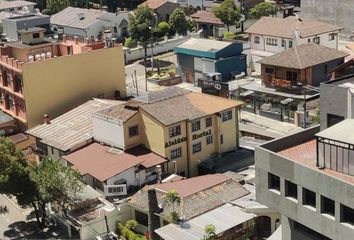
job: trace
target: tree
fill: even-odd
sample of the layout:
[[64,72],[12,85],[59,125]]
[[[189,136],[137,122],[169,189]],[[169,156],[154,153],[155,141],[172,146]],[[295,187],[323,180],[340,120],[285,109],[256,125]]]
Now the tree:
[[124,45],[124,46],[129,48],[133,48],[137,47],[137,41],[131,37],[127,37],[129,38],[126,38]]
[[216,17],[220,19],[226,26],[227,28],[228,33],[229,31],[229,27],[236,24],[236,23],[240,21],[241,17],[241,12],[239,8],[237,8],[233,0],[225,0],[225,1],[221,3],[219,7],[216,7],[212,10]]
[[188,20],[187,19],[185,12],[180,8],[176,8],[173,12],[170,17],[169,24],[171,28],[179,34],[181,35],[185,35],[190,28],[190,24]]
[[158,31],[160,35],[165,36],[169,33],[170,29],[170,25],[166,22],[160,22],[158,25]]
[[312,121],[314,125],[320,124],[320,110],[321,109],[317,108],[315,113],[316,114],[312,116]]
[[0,193],[8,195],[12,195],[16,197],[19,205],[24,207],[28,206],[32,206],[34,208],[38,224],[41,228],[43,226],[43,222],[40,221],[39,215],[39,211],[37,206],[41,204],[45,204],[42,200],[35,184],[30,178],[30,167],[27,162],[24,155],[21,151],[17,149],[14,143],[4,138],[0,138]]
[[169,217],[171,222],[174,223],[176,223],[177,222],[179,218],[178,214],[175,210],[175,205],[180,203],[180,197],[176,190],[170,190],[162,197],[164,201],[165,201],[169,204],[172,205],[172,212],[171,212]]
[[214,225],[213,224],[209,224],[205,226],[204,229],[205,234],[204,235],[203,240],[215,240],[217,235],[216,234],[216,229]]
[[152,39],[153,32],[155,28],[155,20],[154,13],[149,7],[145,6],[139,6],[134,12],[134,13],[129,15],[129,31],[132,38],[133,39],[137,41],[142,45],[144,49],[144,53],[145,77],[147,77],[146,66],[147,50],[148,44]]
[[234,40],[236,36],[237,35],[233,32],[224,32],[224,40]]
[[263,2],[256,5],[255,7],[251,8],[249,12],[251,16],[252,16],[255,18],[260,18],[263,16],[273,16],[275,15],[277,11],[276,6],[272,4],[267,2]]
[[83,185],[81,181],[81,176],[78,172],[71,168],[65,165],[61,162],[57,160],[53,160],[49,158],[44,158],[38,165],[33,168],[30,174],[32,181],[35,182],[41,197],[49,202],[57,202],[61,207],[65,215],[67,216],[67,209],[77,202],[78,198],[77,193],[81,192],[83,188]]
[[70,0],[47,0],[46,3],[46,8],[49,12],[50,14],[54,14],[64,9],[69,6],[70,6]]

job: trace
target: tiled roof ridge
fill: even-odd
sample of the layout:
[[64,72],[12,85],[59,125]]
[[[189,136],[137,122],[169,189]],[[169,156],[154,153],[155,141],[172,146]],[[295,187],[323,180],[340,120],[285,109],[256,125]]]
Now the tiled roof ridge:
[[297,46],[296,46],[293,48],[294,50],[295,55],[300,67],[300,69],[303,69],[303,65],[297,50]]

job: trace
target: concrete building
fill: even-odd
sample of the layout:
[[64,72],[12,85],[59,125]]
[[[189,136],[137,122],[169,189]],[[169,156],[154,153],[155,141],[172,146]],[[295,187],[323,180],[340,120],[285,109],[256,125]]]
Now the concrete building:
[[158,22],[163,22],[161,21],[168,22],[169,20],[170,15],[173,13],[173,12],[179,5],[176,3],[170,1],[164,0],[148,0],[139,5],[142,6],[146,6],[153,10],[155,12],[157,19]]
[[147,96],[128,101],[126,104],[99,111],[93,115],[93,131],[95,140],[120,149],[126,150],[141,145],[153,152],[170,160],[163,171],[171,173],[176,172],[183,176],[196,176],[198,172],[198,162],[216,155],[235,150],[238,146],[238,109],[242,104],[241,102],[189,91],[176,87],[171,87],[157,92],[151,92]]
[[178,69],[183,75],[183,80],[187,82],[197,84],[198,79],[203,77],[208,73],[219,73],[217,81],[227,81],[232,79],[236,75],[246,71],[246,56],[241,53],[243,49],[243,43],[238,43],[228,42],[205,39],[192,38],[175,47],[174,51],[177,55]]
[[51,16],[50,23],[51,21],[51,29],[54,33],[61,34],[65,34],[69,36],[77,36],[82,39],[88,38],[95,39],[102,39],[105,30],[110,30],[114,37],[118,39],[125,38],[128,34],[128,12],[125,11],[114,13],[107,12],[102,10],[68,7],[63,10]]
[[349,55],[338,50],[311,43],[299,45],[263,59],[257,62],[261,64],[261,73],[262,83],[267,87],[272,87],[280,89],[284,89],[294,87],[299,83],[310,86],[318,86],[323,82],[330,80],[329,72],[333,70],[338,66],[344,63],[344,58]]
[[354,30],[353,21],[353,17],[352,17],[354,6],[354,2],[351,0],[334,1],[330,0],[301,0],[301,14],[304,18],[318,20],[344,27],[342,33],[347,35],[351,34]]
[[20,12],[24,12],[22,11],[33,13],[34,11],[34,7],[36,4],[36,3],[28,1],[19,0],[9,1],[5,0],[1,0],[0,3],[0,12],[9,12],[13,13]]
[[350,75],[348,76],[339,78],[325,83],[321,85],[321,95],[328,97],[321,97],[320,99],[321,113],[320,111],[321,130],[325,129],[334,125],[345,119],[350,118],[354,118],[354,75]]
[[79,42],[77,38],[69,41],[65,36],[62,42],[46,40],[44,36],[45,29],[34,28],[21,30],[21,41],[7,43],[0,50],[2,73],[0,86],[1,94],[0,109],[12,116],[18,120],[20,129],[24,130],[35,126],[43,122],[43,115],[48,114],[52,118],[60,115],[93,97],[110,98],[125,96],[125,84],[123,50],[120,46],[109,48],[104,48],[105,42]]
[[17,129],[17,124],[15,119],[9,115],[4,112],[0,110],[0,136],[5,136],[10,135],[16,133]]
[[338,49],[338,34],[341,27],[323,22],[312,20],[302,19],[295,16],[290,16],[286,18],[263,17],[248,28],[245,32],[248,34],[250,43],[250,50],[248,50],[250,66],[254,71],[260,72],[260,66],[254,63],[263,58],[296,46],[307,43],[316,43],[331,48]]
[[[343,79],[327,84],[321,84],[321,117],[330,114],[338,114],[343,120],[336,118],[332,121],[326,118],[320,121],[326,125],[321,127],[317,126],[289,136],[266,143],[256,149],[256,193],[257,201],[281,213],[282,239],[286,240],[291,239],[322,239],[352,239],[354,232],[354,202],[352,196],[354,191],[353,146],[352,134],[354,123],[351,115],[347,115],[352,105],[352,100],[349,93],[352,79]],[[336,101],[330,101],[339,96],[344,96]],[[337,112],[333,112],[335,108],[339,108]]]
[[5,34],[8,41],[18,41],[20,36],[19,35],[19,31],[27,28],[40,27],[46,29],[48,32],[49,28],[50,20],[50,16],[45,15],[33,14],[28,14],[24,15],[20,15],[6,18],[2,20],[3,32]]

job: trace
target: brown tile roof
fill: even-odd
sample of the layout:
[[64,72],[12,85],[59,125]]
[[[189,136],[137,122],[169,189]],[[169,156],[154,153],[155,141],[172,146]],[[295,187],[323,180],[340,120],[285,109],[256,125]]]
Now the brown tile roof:
[[93,138],[92,114],[97,111],[117,105],[122,104],[122,101],[109,100],[101,99],[93,99],[77,107],[54,119],[50,121],[50,124],[43,124],[35,127],[25,132],[35,137],[39,138],[43,143],[63,151],[66,151],[83,143]]
[[163,0],[148,0],[144,2],[140,5],[145,5],[146,7],[146,4],[149,8],[154,10],[158,8],[168,2],[169,1]]
[[[214,174],[212,175],[206,175],[192,178],[170,183],[165,183],[148,186],[145,187],[135,194],[134,194],[129,202],[134,207],[146,211],[148,210],[148,205],[147,192],[149,188],[155,188],[159,205],[163,202],[162,196],[169,190],[176,190],[181,197],[181,201],[177,209],[179,216],[184,217],[186,220],[206,212],[230,201],[235,200],[249,194],[247,190],[234,180],[221,174]],[[172,210],[172,206],[166,205],[161,214],[167,217]]]
[[141,164],[143,167],[148,168],[167,162],[168,160],[146,149],[141,147],[136,147],[128,150],[126,150],[126,153],[137,157],[143,160],[143,161]]
[[114,106],[113,106],[109,108],[101,110],[93,114],[95,115],[99,115],[114,119],[117,119],[122,121],[125,122],[135,115],[138,111],[136,109],[132,109],[127,106],[125,104]]
[[167,126],[184,120],[191,120],[201,118],[201,117],[213,114],[232,108],[242,105],[242,102],[223,98],[205,94],[193,92],[189,92],[189,93],[175,97],[149,104],[142,105],[141,108],[157,120],[163,124]]
[[97,143],[94,143],[90,145],[72,153],[63,157],[66,161],[70,162],[73,166],[73,168],[77,169],[82,175],[88,174],[102,182],[108,179],[125,171],[130,168],[141,165],[146,161],[146,166],[150,167],[161,163],[162,162],[167,161],[159,156],[149,152],[142,150],[132,150],[131,153],[136,153],[137,155],[132,154],[121,151],[117,149],[113,149],[107,146],[104,146]]
[[297,27],[299,29],[300,37],[304,38],[330,32],[336,31],[341,29],[341,27],[323,22],[312,20],[301,19],[299,20],[294,16],[290,16],[286,18],[263,17],[255,23],[248,28],[245,32],[248,33],[263,35],[267,36],[282,37],[291,39],[295,37],[295,31]]
[[217,18],[213,12],[200,10],[190,16],[197,22],[200,23],[205,23],[217,25],[224,25],[224,23],[218,18]]
[[311,43],[309,44],[305,44],[293,47],[284,51],[271,56],[265,58],[257,62],[258,63],[288,68],[299,69],[304,69],[308,67],[313,66],[333,60],[346,57],[349,54],[334,49],[323,46],[318,44]]

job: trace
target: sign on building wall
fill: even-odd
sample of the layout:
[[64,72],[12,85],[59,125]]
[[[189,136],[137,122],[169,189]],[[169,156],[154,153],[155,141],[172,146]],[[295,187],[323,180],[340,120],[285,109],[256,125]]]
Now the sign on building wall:
[[127,188],[126,184],[120,184],[118,185],[106,185],[104,186],[104,190],[105,196],[118,196],[127,195]]

